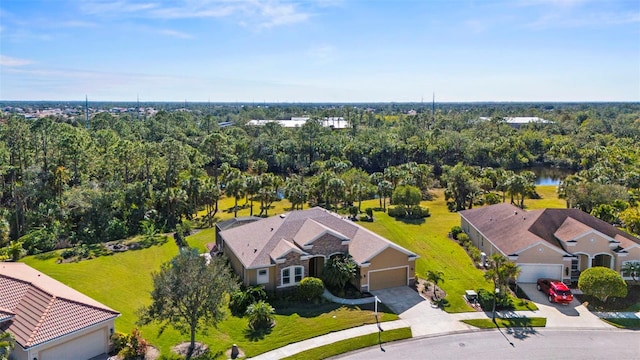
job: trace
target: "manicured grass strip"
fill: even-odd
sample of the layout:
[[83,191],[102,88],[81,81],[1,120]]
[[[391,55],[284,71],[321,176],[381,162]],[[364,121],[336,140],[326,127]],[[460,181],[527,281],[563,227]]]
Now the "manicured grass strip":
[[[312,349],[284,358],[284,360],[307,360],[324,359],[328,357],[339,355],[347,352],[359,349],[379,345],[378,333],[371,334],[343,340],[335,343],[322,346]],[[410,327],[391,330],[386,330],[380,333],[380,342],[383,343],[405,339],[413,337]]]
[[610,318],[608,319],[602,319],[606,322],[618,328],[630,329],[635,330],[640,330],[640,319],[622,318]]
[[[500,327],[507,328],[516,328],[539,327],[545,327],[547,319],[540,317],[523,317],[519,318],[496,318],[496,322]],[[469,320],[461,320],[465,323],[478,328],[485,329],[491,329],[496,327],[496,326],[491,319],[471,319]]]

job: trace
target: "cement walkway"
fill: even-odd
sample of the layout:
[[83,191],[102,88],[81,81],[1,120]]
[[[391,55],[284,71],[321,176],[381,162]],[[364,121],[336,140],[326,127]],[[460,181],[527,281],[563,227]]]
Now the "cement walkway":
[[[450,314],[432,305],[415,291],[407,287],[380,290],[373,292],[384,304],[399,315],[399,320],[380,323],[380,327],[385,330],[407,327],[411,327],[413,337],[418,337],[478,330],[474,327],[466,324],[460,320],[491,318],[491,312],[471,312]],[[616,328],[602,321],[598,317],[629,317],[636,316],[640,319],[640,313],[591,313],[581,304],[563,305],[535,302],[539,309],[535,311],[514,311],[496,312],[496,317],[504,318],[515,317],[543,317],[547,319],[546,328],[573,329],[612,329]],[[335,332],[291,344],[260,355],[254,358],[262,360],[280,359],[300,352],[346,339],[379,332],[377,324],[371,324]],[[375,298],[370,298],[354,300],[337,298],[329,293],[322,295],[329,299],[334,299],[337,303],[353,305],[373,302]],[[353,303],[358,300],[365,301],[361,303]]]

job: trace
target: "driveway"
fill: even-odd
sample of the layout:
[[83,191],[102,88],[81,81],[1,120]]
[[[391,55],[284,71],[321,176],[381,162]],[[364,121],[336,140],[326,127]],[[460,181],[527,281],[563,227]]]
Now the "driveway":
[[[476,328],[456,320],[451,315],[440,309],[432,306],[430,302],[421,297],[418,292],[406,286],[372,291],[371,293],[379,298],[381,302],[398,315],[411,326],[413,337],[467,330],[471,330]],[[384,322],[382,325],[384,329]]]
[[585,306],[575,299],[569,304],[565,305],[549,302],[546,295],[542,292],[537,290],[536,284],[518,284],[530,300],[536,304],[539,310],[531,313],[531,316],[547,317],[547,323],[546,327],[567,328],[612,328],[614,327],[599,319],[596,315],[591,313]]

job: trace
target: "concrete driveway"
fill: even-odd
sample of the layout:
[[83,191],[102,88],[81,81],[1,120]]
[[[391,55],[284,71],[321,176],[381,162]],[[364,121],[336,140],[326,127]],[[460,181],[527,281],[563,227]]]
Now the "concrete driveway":
[[[372,291],[371,293],[379,298],[381,302],[388,307],[411,326],[413,337],[474,329],[474,327],[456,320],[451,315],[440,309],[431,305],[431,303],[420,296],[418,292],[406,286]],[[384,329],[384,322],[382,326]]]
[[583,305],[579,301],[575,299],[569,304],[565,305],[549,302],[546,295],[542,292],[537,290],[536,284],[518,284],[530,300],[535,303],[539,310],[531,313],[531,316],[547,317],[547,323],[546,327],[567,328],[612,328],[614,327],[606,323],[593,314]]

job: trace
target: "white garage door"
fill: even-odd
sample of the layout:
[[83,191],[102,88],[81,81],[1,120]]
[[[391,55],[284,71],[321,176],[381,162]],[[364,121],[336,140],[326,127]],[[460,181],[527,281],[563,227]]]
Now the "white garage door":
[[548,278],[562,280],[562,264],[518,264],[521,270],[518,280],[519,283],[535,283],[538,278]]
[[107,347],[107,333],[105,327],[103,329],[81,336],[75,339],[58,345],[40,352],[39,360],[47,360],[75,359],[82,360],[89,359],[99,355],[104,354]]

